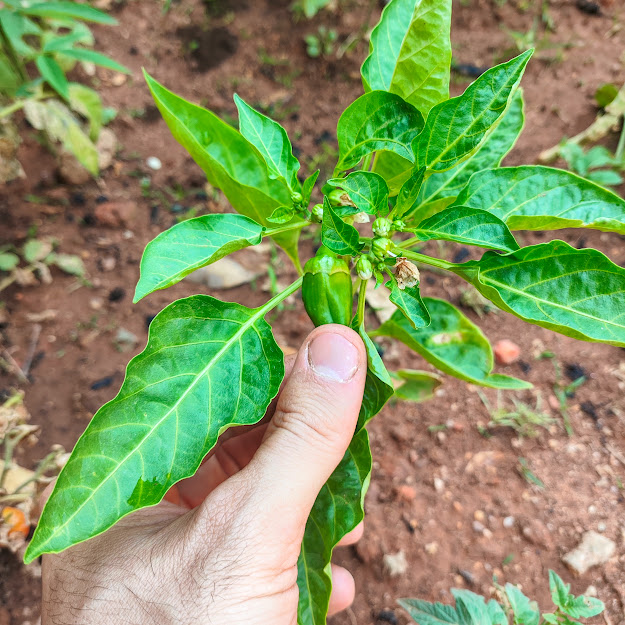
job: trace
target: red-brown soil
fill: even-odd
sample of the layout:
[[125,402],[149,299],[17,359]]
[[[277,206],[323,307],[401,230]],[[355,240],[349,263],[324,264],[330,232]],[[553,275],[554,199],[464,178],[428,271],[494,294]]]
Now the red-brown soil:
[[[222,198],[203,193],[204,176],[172,138],[154,107],[140,72],[142,67],[170,89],[231,119],[237,113],[231,97],[235,90],[251,104],[262,104],[287,127],[304,164],[334,144],[336,122],[344,107],[361,93],[358,69],[368,47],[363,41],[341,59],[309,59],[302,38],[322,24],[338,29],[340,41],[357,32],[369,15],[369,2],[345,1],[338,11],[295,23],[286,1],[237,2],[207,14],[199,0],[180,0],[164,16],[155,0],[134,0],[113,5],[119,27],[95,29],[98,48],[130,67],[134,75],[117,87],[107,72],[98,72],[104,101],[120,111],[112,126],[122,145],[116,165],[98,180],[76,188],[58,183],[54,158],[36,142],[32,130],[21,122],[25,142],[19,152],[28,178],[0,190],[0,243],[21,244],[33,226],[39,235],[59,239],[61,251],[82,256],[92,285],[78,288],[76,280],[53,270],[53,284],[25,288],[11,287],[0,294],[9,316],[0,338],[19,363],[25,359],[33,332],[27,314],[58,310],[56,319],[44,323],[28,386],[0,372],[0,391],[22,386],[33,422],[41,426],[40,443],[19,459],[26,465],[43,456],[54,442],[70,448],[100,405],[114,396],[122,381],[126,362],[145,344],[148,320],[172,299],[197,292],[197,286],[185,283],[131,305],[140,257],[146,242],[173,223],[172,203],[202,211],[227,210]],[[607,605],[607,625],[625,623],[625,465],[625,354],[620,348],[578,342],[524,323],[505,313],[480,318],[467,310],[493,343],[506,337],[521,345],[521,362],[497,370],[533,381],[535,389],[515,395],[532,406],[538,393],[556,423],[534,439],[520,439],[508,428],[484,430],[490,419],[475,387],[448,377],[435,399],[424,404],[390,403],[370,427],[375,463],[367,505],[366,535],[358,546],[339,553],[337,560],[354,572],[358,594],[352,610],[333,619],[334,625],[409,622],[395,602],[398,597],[414,596],[446,602],[454,585],[489,595],[494,581],[518,583],[546,609],[549,605],[547,570],[553,567],[580,593],[592,585]],[[584,129],[595,117],[594,90],[604,82],[624,83],[625,11],[619,2],[604,2],[602,16],[586,15],[570,0],[548,2],[555,28],[530,65],[524,80],[527,126],[507,164],[532,163],[541,151]],[[456,61],[486,67],[511,54],[511,40],[501,27],[527,32],[534,20],[534,9],[520,10],[514,1],[467,0],[456,3],[452,31]],[[11,554],[0,552],[0,623],[35,623],[38,617],[39,584]],[[564,567],[560,557],[577,545],[584,530],[601,530],[617,543],[617,557],[577,579]],[[598,247],[619,264],[625,264],[623,237],[586,231],[567,231],[556,234],[575,245]],[[580,366],[589,378],[567,402],[575,435],[567,437],[553,392],[557,362],[565,385]],[[297,346],[311,328],[300,301],[274,322],[280,343]],[[97,225],[93,216],[102,199],[134,202],[136,210],[123,227],[105,229]],[[426,273],[422,285],[424,293],[459,303],[463,286],[459,279]],[[212,295],[254,306],[268,298],[262,282]],[[430,367],[407,349],[384,343],[388,368]],[[142,195],[140,177],[150,175],[153,189],[164,191],[179,184],[186,194],[173,202]],[[392,579],[383,567],[383,555],[404,551],[409,569]],[[113,341],[120,326],[138,335],[141,344],[131,352],[119,352]],[[524,458],[546,487],[532,486],[521,476],[519,458]],[[278,280],[286,282],[292,273],[282,256],[277,266]],[[548,233],[520,233],[523,244],[546,240]],[[163,169],[154,173],[144,164],[150,155],[161,158]],[[466,87],[467,79],[454,74],[454,94]],[[243,262],[259,262],[254,251],[240,253]],[[490,470],[479,465],[485,451],[494,464]],[[545,349],[555,353],[554,360],[533,357]],[[486,389],[483,394],[496,406],[497,393]],[[459,249],[448,245],[443,251],[451,258]],[[490,531],[475,532],[476,519]],[[371,25],[381,9],[373,3]],[[515,521],[506,529],[502,520],[511,515]],[[26,200],[29,194],[41,198],[41,204]],[[501,397],[507,406],[514,393]],[[471,460],[479,468],[466,471]]]

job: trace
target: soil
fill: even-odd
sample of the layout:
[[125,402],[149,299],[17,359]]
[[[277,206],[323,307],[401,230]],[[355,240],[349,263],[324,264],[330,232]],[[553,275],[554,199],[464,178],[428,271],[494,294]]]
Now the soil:
[[[70,449],[97,408],[117,393],[129,358],[142,349],[150,319],[172,299],[198,292],[198,285],[183,283],[131,305],[143,246],[182,214],[229,210],[221,195],[205,188],[204,175],[172,137],[157,113],[141,75],[142,67],[174,92],[207,106],[229,120],[236,120],[233,91],[285,124],[304,166],[328,167],[335,147],[336,122],[343,109],[360,94],[359,67],[368,47],[363,40],[340,59],[308,59],[302,37],[323,25],[337,29],[340,42],[378,18],[380,5],[347,1],[309,21],[294,19],[286,0],[230,3],[179,0],[163,15],[153,0],[135,0],[112,5],[119,27],[94,29],[98,48],[132,69],[132,77],[122,83],[105,70],[97,74],[104,102],[120,111],[111,127],[122,144],[114,166],[99,179],[78,187],[61,183],[53,155],[38,143],[32,129],[21,121],[23,143],[18,154],[28,177],[0,190],[0,243],[21,244],[31,232],[58,239],[61,252],[81,255],[88,269],[89,285],[52,269],[52,284],[8,288],[0,295],[9,317],[0,329],[2,343],[19,363],[26,359],[34,329],[27,315],[53,309],[57,316],[43,324],[27,386],[0,372],[0,391],[21,387],[33,422],[42,426],[38,445],[25,451],[19,462],[29,466],[57,442]],[[500,395],[447,377],[434,400],[422,404],[390,403],[370,426],[375,465],[367,501],[366,535],[358,546],[340,551],[336,560],[354,573],[358,595],[351,610],[332,619],[333,625],[408,623],[395,599],[412,595],[432,601],[450,601],[450,587],[463,587],[489,595],[497,583],[515,582],[546,609],[550,606],[546,579],[551,567],[566,578],[578,594],[592,586],[607,606],[606,623],[617,625],[625,620],[625,463],[625,354],[620,348],[578,342],[499,313],[480,318],[473,310],[464,310],[493,342],[509,338],[521,346],[521,361],[496,370],[527,379],[535,385],[532,391]],[[532,163],[541,151],[586,128],[595,118],[594,91],[605,82],[624,83],[625,10],[619,2],[602,2],[598,16],[586,12],[571,0],[553,0],[547,4],[556,32],[537,36],[537,53],[523,80],[526,100],[526,129],[506,164]],[[525,33],[533,27],[536,2],[468,0],[455,3],[452,37],[456,62],[480,69],[512,56],[510,31]],[[24,568],[12,555],[0,551],[0,623],[25,624],[37,621],[40,595],[37,567]],[[510,408],[512,396],[534,407],[538,396],[554,422],[536,438],[520,438],[509,428],[493,428],[484,401]],[[614,559],[575,579],[560,560],[592,528],[618,543]],[[299,300],[275,321],[278,342],[297,347],[312,327]],[[556,235],[576,246],[595,246],[625,266],[623,237],[588,231],[562,231]],[[464,286],[457,278],[424,273],[423,292],[459,304]],[[261,281],[224,292],[205,292],[254,307],[267,299],[268,286]],[[567,384],[581,372],[588,378],[567,401],[574,434],[567,437],[553,387]],[[387,367],[431,368],[408,349],[382,341]],[[127,202],[119,225],[105,228],[96,220],[112,203]],[[384,565],[384,555],[404,552],[408,570],[392,578]],[[139,345],[126,352],[114,340],[120,327],[137,335]],[[245,264],[268,263],[270,252],[243,251],[236,258]],[[293,274],[282,255],[274,266],[280,283]],[[441,252],[476,259],[479,252],[446,245]],[[547,233],[519,233],[525,245],[547,240]],[[455,73],[452,88],[455,95],[468,85],[468,77]],[[544,486],[533,485],[523,476],[521,458]],[[158,156],[163,168],[152,172],[145,163],[148,156]],[[536,358],[547,350],[554,358]],[[148,176],[150,189],[140,184]]]

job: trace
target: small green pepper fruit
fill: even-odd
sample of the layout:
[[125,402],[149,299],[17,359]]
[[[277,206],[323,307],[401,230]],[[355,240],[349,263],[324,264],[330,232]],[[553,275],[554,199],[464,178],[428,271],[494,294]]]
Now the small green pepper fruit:
[[363,280],[368,280],[372,277],[373,273],[373,266],[370,260],[365,256],[361,256],[358,260],[356,266],[356,270],[360,279]]
[[316,326],[331,323],[335,323],[349,326],[352,316],[352,282],[348,263],[345,259],[338,256],[322,245],[314,258],[309,259],[304,268],[302,295],[305,308],[310,318]]
[[383,237],[387,237],[391,233],[393,224],[391,220],[387,218],[377,218],[374,223],[372,227],[373,232],[376,236]]

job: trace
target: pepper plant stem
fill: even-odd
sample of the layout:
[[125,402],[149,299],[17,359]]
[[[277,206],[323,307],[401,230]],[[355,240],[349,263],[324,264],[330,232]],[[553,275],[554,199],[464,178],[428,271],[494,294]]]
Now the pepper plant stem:
[[293,230],[302,228],[311,224],[311,222],[303,220],[296,222],[279,227],[270,229],[266,229],[263,236],[272,236]]
[[296,280],[284,290],[276,295],[262,306],[257,309],[263,316],[274,308],[290,295],[297,291],[302,285],[303,277],[300,277]]
[[365,309],[367,280],[361,280],[359,289],[357,309],[356,318],[357,327],[360,327],[364,322],[364,317]]
[[450,270],[457,266],[453,263],[450,263],[441,259],[431,257],[415,252],[409,250],[401,249],[401,255],[409,259],[428,265],[442,269],[446,270]]

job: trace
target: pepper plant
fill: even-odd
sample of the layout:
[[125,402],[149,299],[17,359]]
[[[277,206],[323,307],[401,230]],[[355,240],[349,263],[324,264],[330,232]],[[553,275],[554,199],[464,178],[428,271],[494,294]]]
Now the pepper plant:
[[[499,167],[501,160],[513,146],[523,126],[523,101],[518,85],[532,53],[528,51],[484,73],[459,96],[449,99],[451,0],[391,0],[371,36],[370,52],[361,69],[365,93],[346,108],[338,121],[338,159],[332,179],[318,182],[318,171],[303,177],[285,130],[235,96],[240,126],[239,132],[207,110],[186,101],[145,75],[154,99],[174,135],[231,203],[237,214],[210,214],[180,223],[156,237],[144,250],[135,301],[176,283],[195,270],[272,236],[303,275],[257,309],[199,294],[173,302],[157,315],[150,327],[147,348],[130,362],[119,394],[99,410],[77,444],[47,504],[26,556],[27,562],[43,553],[57,552],[100,533],[134,510],[158,503],[174,483],[193,474],[226,428],[260,422],[284,376],[283,356],[264,317],[303,285],[304,305],[314,323],[348,322],[361,336],[368,353],[368,373],[358,425],[346,455],[320,493],[307,525],[299,560],[299,624],[325,624],[331,585],[329,564],[335,544],[363,519],[363,500],[371,474],[371,456],[366,425],[394,393],[393,381],[377,351],[371,336],[389,336],[403,342],[443,372],[480,386],[508,389],[529,388],[525,381],[493,372],[493,354],[485,335],[453,305],[421,293],[417,264],[451,272],[466,280],[498,307],[532,323],[583,340],[625,345],[625,271],[597,250],[574,248],[559,239],[521,248],[511,231],[578,227],[625,233],[625,202],[607,190],[566,171],[544,167]],[[376,329],[365,327],[365,287],[374,280],[398,308],[391,318]],[[481,259],[458,264],[426,254],[420,248],[429,240],[454,241],[487,249]],[[399,371],[401,395],[421,399],[440,382],[434,373]],[[320,227],[322,248],[301,270],[297,243],[302,229]],[[313,193],[324,201],[313,205]]]

